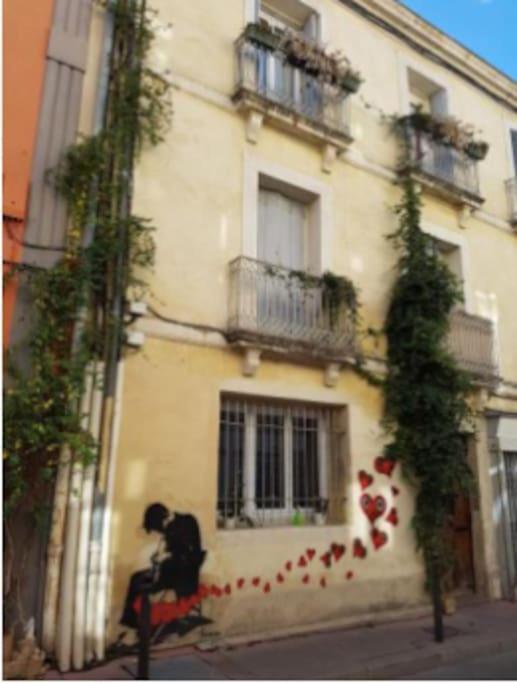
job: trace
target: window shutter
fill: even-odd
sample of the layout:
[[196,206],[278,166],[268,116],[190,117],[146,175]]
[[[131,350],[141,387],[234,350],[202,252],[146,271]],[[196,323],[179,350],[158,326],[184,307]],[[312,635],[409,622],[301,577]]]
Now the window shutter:
[[306,38],[312,41],[317,42],[319,38],[319,16],[314,12],[312,12],[305,23],[304,28],[304,34]]
[[512,129],[511,132],[511,140],[513,159],[514,176],[517,176],[517,129]]

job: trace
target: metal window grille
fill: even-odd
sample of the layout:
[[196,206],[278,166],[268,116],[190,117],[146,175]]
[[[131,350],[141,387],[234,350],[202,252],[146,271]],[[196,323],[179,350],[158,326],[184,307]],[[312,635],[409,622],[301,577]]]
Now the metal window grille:
[[305,404],[255,400],[226,396],[222,399],[220,416],[218,495],[218,524],[225,528],[301,524],[336,523],[343,521],[344,483],[343,442],[344,410],[331,407],[318,407]]
[[514,580],[517,580],[517,452],[507,451],[503,453],[505,469],[506,488],[508,507],[508,527],[511,551],[515,560],[515,569],[516,575]]

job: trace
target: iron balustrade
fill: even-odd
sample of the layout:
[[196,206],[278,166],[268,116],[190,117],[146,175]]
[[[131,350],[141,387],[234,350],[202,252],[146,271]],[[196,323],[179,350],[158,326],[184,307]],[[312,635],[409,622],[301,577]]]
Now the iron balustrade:
[[495,358],[495,351],[493,326],[491,321],[462,311],[457,311],[452,314],[449,341],[450,349],[461,367],[465,370],[480,378],[495,378],[497,374],[497,366]]
[[508,200],[510,221],[513,224],[517,224],[517,178],[515,177],[506,181],[506,187]]
[[251,341],[260,340],[274,344],[301,347],[311,350],[313,354],[332,357],[345,357],[355,351],[355,322],[351,310],[343,302],[336,306],[329,304],[323,285],[315,278],[305,277],[298,272],[246,257],[239,257],[230,263],[230,299],[229,330],[230,336]]
[[434,140],[429,133],[414,128],[408,121],[405,130],[409,153],[409,162],[411,166],[428,176],[475,198],[480,198],[480,193],[477,163],[463,152],[441,142]]
[[350,137],[349,115],[347,92],[336,85],[332,85],[309,73],[302,67],[290,64],[285,54],[280,48],[274,51],[252,42],[243,35],[236,41],[237,78],[236,97],[242,98],[243,94],[249,93],[260,98],[265,102],[276,106],[289,113],[293,113],[331,132]]

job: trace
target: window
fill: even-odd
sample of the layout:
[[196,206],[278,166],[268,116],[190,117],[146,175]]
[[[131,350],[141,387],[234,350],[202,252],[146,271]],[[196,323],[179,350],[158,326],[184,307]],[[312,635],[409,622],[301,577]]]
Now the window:
[[517,178],[517,128],[513,128],[515,129],[510,129],[510,137],[511,153],[511,157],[513,164],[513,176]]
[[342,460],[343,410],[306,404],[244,399],[225,396],[222,400],[220,415],[218,496],[218,524],[223,527],[340,522],[343,518],[344,465]]
[[260,187],[259,192],[258,239],[258,258],[265,262],[291,269],[301,270],[306,268],[306,251],[308,220],[308,208],[306,203],[299,201],[280,192]]
[[[435,252],[448,267],[450,271],[454,274],[460,283],[464,282],[462,263],[461,250],[459,246],[434,237],[433,237],[432,242],[433,248]],[[464,302],[460,302],[456,305],[456,309],[464,309]]]
[[263,19],[273,26],[281,30],[290,30],[302,34],[307,38],[314,40],[318,40],[319,36],[319,17],[311,8],[298,0],[261,0],[259,10],[259,19]]

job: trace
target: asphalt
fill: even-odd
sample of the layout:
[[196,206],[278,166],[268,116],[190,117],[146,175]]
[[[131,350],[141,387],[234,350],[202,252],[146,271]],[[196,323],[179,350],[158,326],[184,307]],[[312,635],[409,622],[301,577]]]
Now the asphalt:
[[[442,672],[449,673],[463,663],[471,667],[474,660],[479,659],[482,663],[464,671],[471,672],[489,670],[490,662],[511,667],[511,656],[517,652],[517,603],[499,601],[462,607],[453,615],[445,618],[445,642],[434,643],[430,617],[328,631],[270,641],[239,645],[223,644],[213,651],[200,650],[195,647],[156,653],[151,663],[151,679],[158,680],[254,680],[369,679],[442,678]],[[134,678],[136,664],[134,657],[126,657],[86,671],[63,675],[55,671],[48,671],[47,680],[71,679],[80,680],[118,680]],[[444,676],[455,680],[454,676]]]

